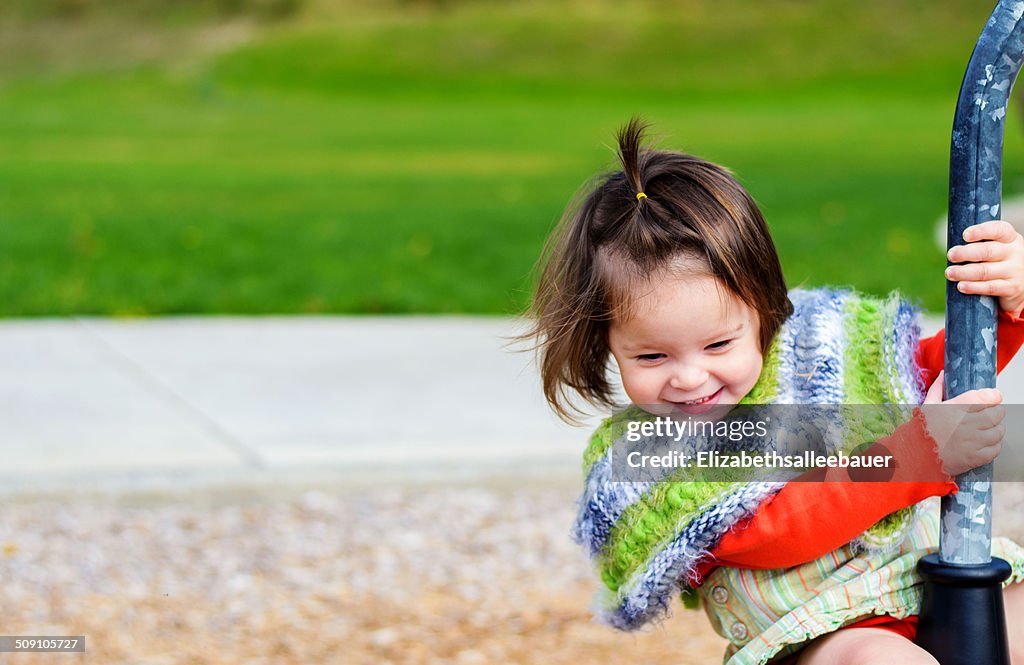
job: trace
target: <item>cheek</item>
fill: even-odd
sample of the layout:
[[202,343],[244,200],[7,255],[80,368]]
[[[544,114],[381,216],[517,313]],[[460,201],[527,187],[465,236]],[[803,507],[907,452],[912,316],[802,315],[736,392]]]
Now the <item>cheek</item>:
[[634,369],[622,371],[620,367],[620,374],[624,390],[633,402],[638,404],[653,403],[657,400],[661,387],[658,377],[658,373],[650,370],[644,371]]
[[719,377],[726,382],[732,384],[734,389],[749,391],[756,383],[760,375],[762,367],[762,357],[757,348],[751,348],[729,355],[728,359],[720,368]]
[[753,388],[760,376],[763,366],[763,357],[757,349],[753,349],[747,356],[743,366],[744,378],[744,383],[747,384],[747,390]]

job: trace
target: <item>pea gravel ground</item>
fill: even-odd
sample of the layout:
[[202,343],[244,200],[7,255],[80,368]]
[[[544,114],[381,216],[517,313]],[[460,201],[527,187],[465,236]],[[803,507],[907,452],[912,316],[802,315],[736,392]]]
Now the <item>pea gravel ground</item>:
[[[86,654],[3,654],[2,663],[261,664],[323,663],[382,664],[588,663],[605,662],[696,664],[719,663],[724,643],[710,631],[702,613],[678,609],[672,619],[639,634],[622,634],[593,623],[588,610],[594,585],[589,568],[568,534],[573,515],[575,488],[554,485],[515,489],[499,487],[410,487],[342,492],[314,490],[212,497],[189,495],[13,500],[0,507],[0,610],[6,635],[86,635]],[[1024,486],[998,484],[996,532],[1024,539]]]

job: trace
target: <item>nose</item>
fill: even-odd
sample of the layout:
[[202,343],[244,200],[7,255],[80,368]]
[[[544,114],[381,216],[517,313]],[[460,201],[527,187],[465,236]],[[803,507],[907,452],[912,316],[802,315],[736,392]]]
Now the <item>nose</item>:
[[672,388],[681,391],[693,391],[705,384],[709,378],[709,374],[707,370],[699,365],[691,364],[679,364],[674,369],[669,383]]

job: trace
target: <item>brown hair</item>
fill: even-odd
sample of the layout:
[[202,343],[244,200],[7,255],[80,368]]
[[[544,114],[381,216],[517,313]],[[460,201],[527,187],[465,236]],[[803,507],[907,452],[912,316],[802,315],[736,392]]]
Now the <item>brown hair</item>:
[[572,423],[583,411],[572,402],[572,391],[596,407],[614,407],[607,369],[609,355],[608,330],[611,320],[629,318],[634,288],[680,257],[697,258],[704,269],[759,315],[761,348],[763,353],[792,310],[778,256],[765,221],[753,200],[726,168],[680,152],[643,148],[645,125],[635,117],[618,133],[618,156],[622,169],[599,177],[596,183],[580,192],[549,239],[538,263],[539,277],[531,309],[534,325],[526,337],[537,342],[545,398],[560,417]]

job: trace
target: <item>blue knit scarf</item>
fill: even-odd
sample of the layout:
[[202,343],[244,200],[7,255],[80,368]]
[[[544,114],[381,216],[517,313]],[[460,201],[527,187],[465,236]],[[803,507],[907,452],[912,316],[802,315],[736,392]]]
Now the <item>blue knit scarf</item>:
[[[672,482],[668,480],[623,483],[613,472],[612,450],[622,443],[629,422],[653,417],[632,406],[608,418],[593,435],[584,457],[585,485],[573,534],[593,558],[604,584],[598,605],[598,618],[618,628],[632,630],[664,614],[674,593],[688,590],[698,563],[707,558],[725,534],[752,515],[784,486],[785,482]],[[919,337],[915,309],[894,294],[886,299],[872,299],[847,290],[794,290],[790,295],[795,311],[781,328],[767,353],[759,382],[742,403],[823,405],[850,404],[918,405],[924,397],[914,357]],[[886,518],[867,531],[860,541],[863,546],[892,547],[909,528],[910,512],[908,508]],[[688,442],[698,448],[707,442]]]

